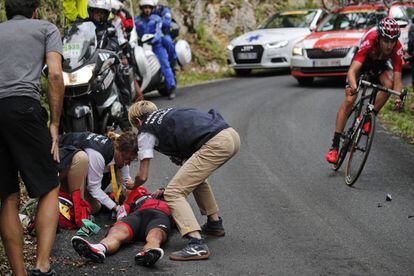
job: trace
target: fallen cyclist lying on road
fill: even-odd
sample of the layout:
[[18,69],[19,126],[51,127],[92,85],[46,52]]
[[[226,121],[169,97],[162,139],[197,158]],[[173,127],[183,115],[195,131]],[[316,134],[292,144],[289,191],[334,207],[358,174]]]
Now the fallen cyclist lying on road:
[[144,187],[138,187],[132,191],[125,202],[117,212],[117,222],[110,228],[106,237],[97,244],[92,244],[83,238],[78,236],[74,236],[71,241],[73,247],[79,255],[89,259],[95,262],[103,262],[107,254],[113,254],[119,250],[121,244],[137,241],[146,241],[142,251],[138,252],[135,257],[136,264],[150,267],[163,257],[164,253],[160,247],[167,239],[171,231],[172,220],[171,216],[171,212],[165,201],[157,198],[162,197],[163,190],[158,190],[151,195]]

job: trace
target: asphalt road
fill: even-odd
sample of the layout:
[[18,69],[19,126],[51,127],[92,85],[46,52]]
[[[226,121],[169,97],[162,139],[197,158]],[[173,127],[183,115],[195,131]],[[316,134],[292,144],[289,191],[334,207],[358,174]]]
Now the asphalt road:
[[[56,257],[54,267],[63,275],[105,275],[109,274],[136,275],[150,273],[167,275],[414,275],[414,216],[414,174],[413,165],[414,147],[386,133],[382,127],[378,127],[368,162],[358,182],[351,188],[345,185],[343,169],[335,173],[324,160],[324,156],[331,142],[336,111],[343,96],[343,83],[337,80],[329,81],[323,80],[308,88],[299,87],[291,76],[271,73],[247,78],[239,78],[197,86],[179,89],[175,101],[169,101],[156,95],[147,97],[161,107],[191,106],[207,111],[211,108],[218,109],[223,116],[240,134],[242,143],[240,152],[210,178],[224,221],[227,235],[223,238],[205,238],[212,252],[211,260],[194,262],[173,262],[168,259],[169,253],[182,248],[186,243],[176,230],[165,247],[166,255],[153,270],[136,266],[132,258],[141,247],[142,243],[125,246],[117,255],[107,257],[104,264],[95,264],[82,261],[71,247],[69,240],[73,231],[59,233],[53,253]],[[147,185],[150,189],[166,185],[178,168],[165,157],[158,154],[151,164],[151,174]],[[109,223],[105,214],[97,219],[103,226]],[[385,200],[387,194],[392,196],[391,202]],[[103,238],[104,231],[93,239]],[[204,223],[206,219],[199,216],[200,223]]]

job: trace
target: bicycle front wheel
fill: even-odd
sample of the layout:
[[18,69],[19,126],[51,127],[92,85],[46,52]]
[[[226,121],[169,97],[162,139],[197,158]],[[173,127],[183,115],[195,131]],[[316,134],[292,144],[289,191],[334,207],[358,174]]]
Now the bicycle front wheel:
[[[360,175],[364,167],[366,161],[368,157],[374,136],[375,128],[375,122],[376,116],[372,113],[368,113],[363,116],[363,119],[355,131],[350,144],[350,152],[349,157],[345,171],[345,181],[347,185],[352,186],[356,181]],[[365,129],[368,127],[363,125],[369,122],[369,129]]]
[[339,169],[342,165],[348,153],[353,132],[354,132],[353,128],[355,124],[356,118],[359,116],[360,112],[360,107],[355,105],[348,117],[345,125],[343,133],[341,134],[340,145],[339,149],[338,150],[338,158],[337,163],[333,164],[332,165],[332,169],[335,171],[339,170]]

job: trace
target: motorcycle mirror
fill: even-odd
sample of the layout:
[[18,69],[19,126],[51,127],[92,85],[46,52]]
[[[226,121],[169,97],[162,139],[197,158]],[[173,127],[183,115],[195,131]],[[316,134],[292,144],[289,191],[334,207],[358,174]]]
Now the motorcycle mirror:
[[153,34],[146,34],[142,36],[141,41],[144,43],[148,42],[154,38],[156,36]]
[[397,24],[398,24],[400,28],[404,28],[410,23],[404,20],[400,19],[398,21],[397,19]]

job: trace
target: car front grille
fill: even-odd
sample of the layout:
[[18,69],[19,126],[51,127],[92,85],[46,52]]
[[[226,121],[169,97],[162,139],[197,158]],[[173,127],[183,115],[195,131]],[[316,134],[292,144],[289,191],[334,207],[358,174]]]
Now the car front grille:
[[307,56],[311,59],[319,59],[338,58],[344,58],[348,53],[350,49],[351,48],[338,48],[330,50],[325,51],[325,50],[319,48],[315,48],[313,49],[306,49]]
[[[245,45],[241,46],[236,46],[233,50],[233,55],[236,63],[239,64],[245,64],[260,63],[261,61],[264,50],[263,46],[259,45]],[[247,53],[254,53],[256,54],[256,58],[247,59],[243,59],[239,58],[239,54],[244,54]]]

